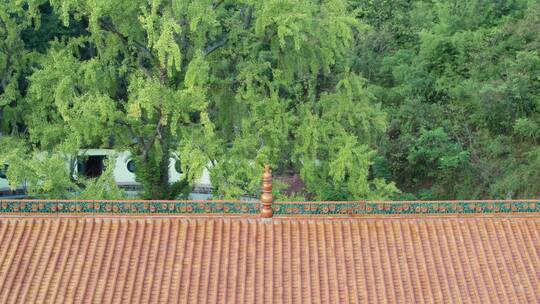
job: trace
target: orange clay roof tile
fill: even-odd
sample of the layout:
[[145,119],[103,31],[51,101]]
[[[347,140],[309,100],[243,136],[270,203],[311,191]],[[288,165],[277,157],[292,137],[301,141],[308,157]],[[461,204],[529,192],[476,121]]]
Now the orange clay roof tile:
[[376,218],[278,218],[271,220],[243,217],[108,217],[48,217],[44,216],[4,217],[0,219],[0,303],[177,303],[473,303],[540,303],[540,214],[524,216],[499,216]]

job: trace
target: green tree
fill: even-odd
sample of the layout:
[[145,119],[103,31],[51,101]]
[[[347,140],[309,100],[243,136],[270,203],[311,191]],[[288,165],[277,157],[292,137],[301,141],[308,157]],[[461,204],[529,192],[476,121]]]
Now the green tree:
[[[365,81],[353,67],[356,42],[365,32],[365,26],[355,18],[356,11],[345,0],[315,1],[270,0],[266,1],[245,0],[103,1],[55,0],[37,2],[20,1],[4,5],[31,17],[33,21],[22,26],[28,31],[39,31],[38,20],[49,20],[52,14],[63,22],[55,28],[59,34],[44,42],[32,62],[33,70],[24,77],[29,83],[25,90],[15,89],[14,106],[18,108],[16,119],[2,130],[21,130],[12,137],[22,141],[24,148],[51,162],[55,154],[71,160],[77,158],[79,149],[105,147],[131,151],[136,160],[136,174],[144,189],[144,198],[174,198],[191,186],[205,168],[209,169],[217,197],[235,197],[247,193],[258,193],[262,164],[269,163],[280,173],[286,171],[298,172],[305,181],[306,193],[318,199],[331,199],[342,196],[348,199],[389,198],[396,192],[396,187],[370,175],[376,141],[386,128],[386,116],[367,89]],[[168,175],[169,159],[176,157],[181,159],[185,179],[170,185]],[[36,36],[28,35],[35,38],[20,42],[19,48],[29,52]],[[23,172],[11,165],[7,173]],[[54,8],[50,13],[42,9],[45,4]]]
[[[358,16],[376,29],[360,41],[357,67],[368,77],[369,89],[383,105],[383,109],[388,112],[390,123],[385,138],[377,145],[385,158],[379,162],[375,173],[396,181],[399,188],[419,197],[458,199],[487,198],[523,198],[540,195],[536,186],[538,176],[537,141],[539,86],[538,73],[540,2],[515,0],[495,1],[396,1],[391,3],[365,0],[356,2],[363,13]],[[407,36],[402,34],[405,26]]]

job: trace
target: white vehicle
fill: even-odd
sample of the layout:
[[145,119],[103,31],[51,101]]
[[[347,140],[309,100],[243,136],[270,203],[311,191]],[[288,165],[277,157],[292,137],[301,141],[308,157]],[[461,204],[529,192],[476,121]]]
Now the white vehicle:
[[[115,181],[119,187],[125,190],[128,196],[135,196],[141,188],[135,177],[135,163],[129,152],[118,152],[108,149],[89,149],[80,151],[80,159],[75,169],[75,176],[79,175],[91,178],[99,177],[103,172],[105,168],[105,159],[112,157],[116,157],[115,164],[113,173]],[[206,199],[210,198],[212,189],[208,172],[205,168],[201,177],[196,183],[192,192],[189,199]],[[23,188],[13,191],[9,188],[7,179],[4,173],[0,170],[0,197],[21,197],[25,192]],[[177,181],[181,178],[180,163],[175,157],[170,158],[169,173],[169,181],[172,183]]]

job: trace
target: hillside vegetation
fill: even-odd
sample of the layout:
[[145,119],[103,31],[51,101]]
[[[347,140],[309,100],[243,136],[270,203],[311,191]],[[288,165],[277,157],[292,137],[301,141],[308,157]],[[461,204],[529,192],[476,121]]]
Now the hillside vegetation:
[[[72,189],[84,197],[119,198],[110,171],[98,179],[73,178],[79,151],[90,148],[105,148],[131,152],[135,159],[137,180],[143,185],[143,199],[170,199],[185,196],[206,167],[209,171],[216,198],[229,198],[258,193],[263,164],[270,164],[281,181],[297,180],[295,192],[287,191],[287,183],[277,183],[276,192],[280,199],[299,199],[332,200],[533,198],[540,193],[540,0],[434,0],[430,1],[380,0],[171,0],[20,0],[0,2],[0,161],[12,187],[26,181],[31,193],[54,198],[69,197]],[[170,185],[168,171],[170,157],[180,158],[184,179]]]

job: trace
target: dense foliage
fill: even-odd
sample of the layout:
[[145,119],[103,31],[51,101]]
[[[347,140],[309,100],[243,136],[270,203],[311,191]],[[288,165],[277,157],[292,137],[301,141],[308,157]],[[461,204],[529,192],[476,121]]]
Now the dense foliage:
[[[53,197],[66,197],[71,189],[82,197],[117,198],[123,194],[115,187],[110,170],[97,180],[73,176],[80,150],[91,148],[110,148],[120,151],[129,150],[136,159],[136,174],[144,189],[143,198],[175,198],[187,193],[205,168],[210,172],[216,198],[258,193],[262,166],[269,162],[279,177],[298,176],[304,187],[293,197],[323,200],[361,199],[519,198],[539,195],[540,172],[540,2],[528,0],[472,1],[272,0],[184,0],[162,1],[19,0],[0,2],[0,163],[10,164],[6,173],[12,186],[26,181],[31,191]],[[184,174],[181,181],[169,184],[169,158],[179,158]]]
[[380,157],[374,174],[394,180],[402,191],[423,199],[444,198],[518,198],[539,196],[540,190],[536,186],[540,181],[540,148],[538,144],[540,132],[540,3],[536,1],[487,1],[483,0],[453,1],[358,1],[359,17],[372,25],[374,29],[368,36],[364,36],[358,51],[357,67],[368,80],[370,90],[383,105],[389,116],[389,127],[379,146]]

